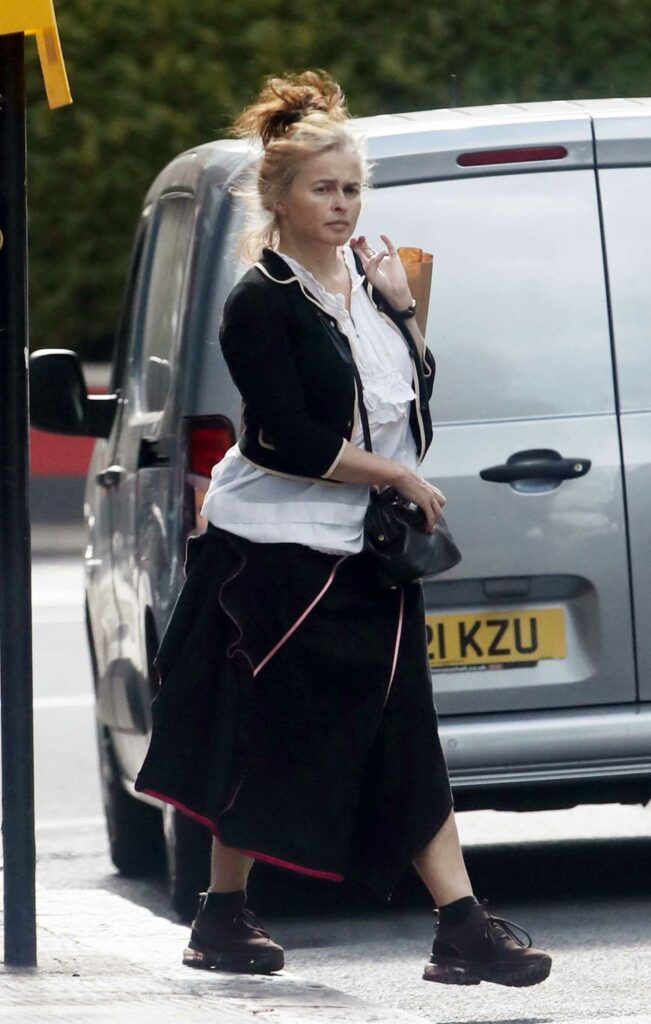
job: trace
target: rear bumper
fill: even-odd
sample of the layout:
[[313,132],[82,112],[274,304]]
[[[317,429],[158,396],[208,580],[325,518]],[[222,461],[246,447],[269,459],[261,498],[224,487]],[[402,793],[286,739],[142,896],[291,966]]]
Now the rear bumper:
[[440,717],[440,733],[454,791],[479,788],[520,786],[533,783],[567,783],[648,780],[651,787],[651,705],[638,704],[595,708],[572,709],[566,711],[454,717]]

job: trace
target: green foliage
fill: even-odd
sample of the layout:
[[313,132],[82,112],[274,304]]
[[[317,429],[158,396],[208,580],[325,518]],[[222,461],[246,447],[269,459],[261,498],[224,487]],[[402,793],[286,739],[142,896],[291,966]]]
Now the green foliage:
[[47,108],[33,40],[27,40],[29,237],[30,245],[30,328],[32,347],[73,347],[87,358],[108,358],[120,306],[133,231],[144,193],[160,169],[177,153],[223,134],[233,116],[255,96],[264,75],[324,66],[343,86],[353,115],[500,102],[651,94],[651,4],[646,0],[488,0],[421,0],[408,5],[402,0],[336,0],[312,5],[298,0],[113,0],[56,0],[57,17],[74,104],[52,111]]

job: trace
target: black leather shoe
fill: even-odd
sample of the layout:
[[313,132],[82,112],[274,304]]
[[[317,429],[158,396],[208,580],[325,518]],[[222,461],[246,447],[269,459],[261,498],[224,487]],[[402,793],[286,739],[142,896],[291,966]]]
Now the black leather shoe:
[[198,911],[192,923],[191,937],[182,957],[183,964],[196,968],[221,970],[245,973],[270,973],[284,969],[284,949],[273,941],[246,903],[246,896],[244,891],[227,895],[216,904],[207,907],[207,893],[201,893]]
[[[489,914],[484,905],[478,904],[471,909],[465,919],[457,925],[446,924],[439,918],[429,963],[425,965],[423,979],[445,984],[474,985],[487,981],[507,986],[525,987],[537,984],[545,980],[550,973],[552,961],[548,954],[533,947],[531,938],[520,926]],[[528,942],[520,940],[513,929],[524,933]]]

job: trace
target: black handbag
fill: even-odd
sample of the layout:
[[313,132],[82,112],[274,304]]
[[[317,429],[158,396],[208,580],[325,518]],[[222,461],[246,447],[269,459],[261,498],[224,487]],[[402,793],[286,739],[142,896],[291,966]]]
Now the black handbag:
[[[394,487],[390,486],[381,490],[376,486],[372,486],[364,524],[364,551],[370,555],[379,582],[386,587],[394,587],[404,583],[427,580],[456,565],[462,557],[444,518],[440,517],[433,532],[427,531],[427,521],[422,509],[407,499]],[[363,401],[363,387],[357,368],[353,364],[359,395],[359,407],[366,450],[373,451],[367,413]]]
[[409,502],[392,486],[382,490],[372,488],[364,525],[364,548],[373,558],[375,572],[383,585],[389,587],[404,583],[432,578],[457,564],[462,556],[443,517],[440,517],[433,532],[427,532],[426,519],[421,509]]

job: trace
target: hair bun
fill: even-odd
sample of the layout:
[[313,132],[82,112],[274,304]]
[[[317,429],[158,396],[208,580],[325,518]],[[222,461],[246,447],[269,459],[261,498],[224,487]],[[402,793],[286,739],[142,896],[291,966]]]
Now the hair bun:
[[233,125],[232,133],[241,137],[260,138],[264,148],[275,139],[284,137],[292,125],[313,113],[319,112],[335,121],[345,121],[349,116],[341,88],[327,72],[320,69],[281,77],[268,76],[256,101],[244,110]]

